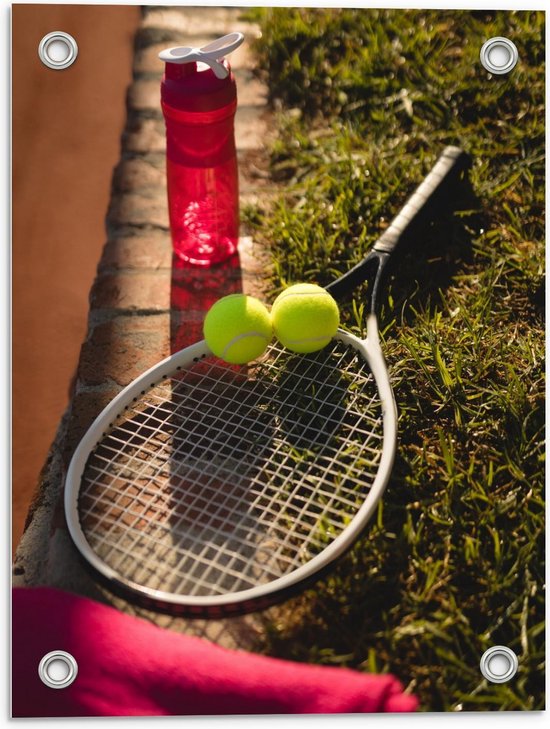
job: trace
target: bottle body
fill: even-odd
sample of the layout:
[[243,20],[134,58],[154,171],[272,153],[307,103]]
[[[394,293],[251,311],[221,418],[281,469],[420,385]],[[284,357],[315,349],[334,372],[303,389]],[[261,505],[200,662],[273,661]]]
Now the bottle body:
[[239,232],[239,205],[238,170],[234,134],[234,117],[236,109],[236,91],[233,77],[219,81],[209,69],[198,71],[194,69],[192,74],[187,73],[181,78],[163,80],[162,105],[166,126],[166,149],[167,183],[170,226],[174,251],[182,260],[198,265],[206,266],[221,262],[236,252]]

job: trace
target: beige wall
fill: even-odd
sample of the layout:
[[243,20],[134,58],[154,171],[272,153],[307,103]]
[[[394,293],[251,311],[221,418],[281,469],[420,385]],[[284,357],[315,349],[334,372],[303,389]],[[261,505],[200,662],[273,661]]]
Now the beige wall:
[[[86,328],[88,296],[105,239],[104,222],[109,196],[112,171],[119,157],[120,139],[125,117],[125,93],[131,78],[132,44],[140,15],[139,6],[14,5],[12,15],[12,205],[12,368],[12,449],[13,549],[20,538],[28,508],[58,424],[68,402],[68,393]],[[73,34],[79,46],[79,55],[74,65],[63,71],[50,70],[41,64],[36,51],[41,38],[55,29]]]

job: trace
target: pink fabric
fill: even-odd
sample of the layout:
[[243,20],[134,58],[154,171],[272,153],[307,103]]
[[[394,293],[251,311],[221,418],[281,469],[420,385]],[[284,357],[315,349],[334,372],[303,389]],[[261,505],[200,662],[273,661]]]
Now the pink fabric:
[[[391,675],[370,675],[347,669],[306,665],[222,648],[205,640],[173,633],[94,601],[50,588],[18,588],[13,591],[12,625],[13,685],[13,717],[198,715],[243,714],[410,712],[417,708],[417,698],[403,693],[400,683]],[[41,657],[54,650],[63,650],[73,655],[79,665],[75,683],[65,689],[52,689],[43,684],[37,674]]]

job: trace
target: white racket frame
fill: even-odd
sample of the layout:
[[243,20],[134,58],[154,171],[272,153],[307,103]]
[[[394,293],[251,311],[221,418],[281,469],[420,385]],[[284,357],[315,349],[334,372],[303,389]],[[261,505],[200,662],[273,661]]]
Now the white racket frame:
[[273,602],[268,597],[291,590],[296,586],[314,576],[341,555],[353,544],[372,516],[388,482],[396,452],[397,432],[397,411],[386,365],[380,345],[377,319],[373,313],[367,317],[367,335],[365,340],[339,329],[334,338],[353,348],[367,361],[371,369],[380,398],[383,426],[382,450],[378,471],[364,502],[346,528],[329,546],[302,566],[270,582],[238,592],[208,596],[178,595],[145,587],[126,579],[102,561],[91,548],[81,527],[78,512],[78,503],[81,480],[90,453],[120,413],[146,390],[182,369],[187,369],[206,357],[213,356],[205,341],[198,342],[166,358],[145,372],[121,391],[94,421],[82,439],[73,456],[66,477],[64,497],[65,512],[69,532],[79,552],[97,572],[110,582],[118,583],[135,593],[143,596],[150,602],[198,612],[246,604],[252,605]]

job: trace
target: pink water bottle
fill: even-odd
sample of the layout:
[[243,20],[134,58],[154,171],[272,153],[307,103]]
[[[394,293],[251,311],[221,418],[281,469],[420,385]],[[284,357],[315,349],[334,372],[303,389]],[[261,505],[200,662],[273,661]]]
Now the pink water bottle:
[[166,125],[166,155],[169,216],[174,251],[182,259],[193,264],[207,266],[221,262],[236,252],[238,242],[239,212],[238,170],[234,134],[234,117],[237,105],[236,82],[225,56],[239,46],[244,40],[242,33],[234,32],[201,48],[183,47],[170,48],[160,53],[158,57],[166,63],[161,89],[161,103]]

